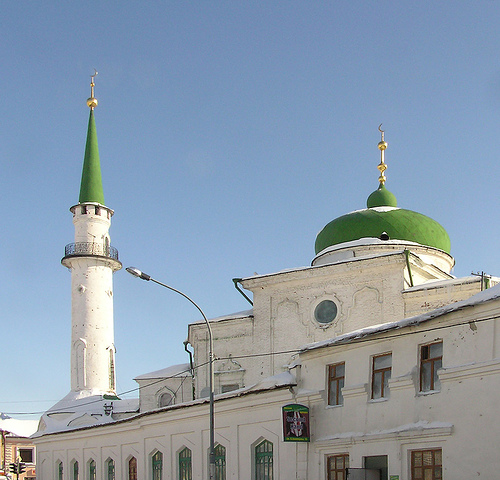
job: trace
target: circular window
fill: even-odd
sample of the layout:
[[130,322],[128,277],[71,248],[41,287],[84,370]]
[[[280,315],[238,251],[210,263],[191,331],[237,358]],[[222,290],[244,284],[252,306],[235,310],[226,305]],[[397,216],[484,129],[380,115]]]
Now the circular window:
[[334,301],[328,300],[324,300],[317,305],[314,311],[314,316],[317,322],[323,325],[328,325],[334,321],[336,317],[338,312],[337,306]]

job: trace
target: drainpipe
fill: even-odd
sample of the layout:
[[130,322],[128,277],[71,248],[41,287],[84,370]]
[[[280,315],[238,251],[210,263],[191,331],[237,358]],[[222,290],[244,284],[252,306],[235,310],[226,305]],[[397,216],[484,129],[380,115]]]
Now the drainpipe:
[[242,279],[240,278],[233,278],[232,280],[234,284],[235,287],[242,296],[253,306],[253,303],[251,299],[239,288],[238,283],[241,283]]
[[410,286],[412,287],[414,286],[413,281],[411,268],[409,259],[410,251],[406,249],[404,251],[406,259],[406,263],[409,275]]
[[5,476],[8,473],[5,471],[6,465],[6,439],[5,432],[4,430],[0,430],[1,434],[2,444],[2,461],[0,466],[3,471]]
[[185,350],[189,355],[190,364],[190,368],[192,379],[192,400],[195,400],[195,380],[194,369],[192,352],[187,348],[188,342],[189,344],[188,340],[183,341]]

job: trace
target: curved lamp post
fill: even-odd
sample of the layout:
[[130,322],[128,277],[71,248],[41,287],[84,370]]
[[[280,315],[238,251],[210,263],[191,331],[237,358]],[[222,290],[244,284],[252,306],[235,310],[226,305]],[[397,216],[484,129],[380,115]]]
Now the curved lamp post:
[[213,480],[215,477],[215,451],[214,428],[215,424],[214,419],[214,370],[213,366],[214,362],[213,345],[213,338],[211,326],[206,316],[202,310],[189,296],[178,290],[153,278],[149,275],[134,267],[127,267],[125,270],[134,276],[147,281],[151,281],[155,283],[179,294],[185,298],[195,306],[201,314],[207,326],[209,337],[209,387],[210,391],[209,404],[210,428],[209,466],[209,480]]

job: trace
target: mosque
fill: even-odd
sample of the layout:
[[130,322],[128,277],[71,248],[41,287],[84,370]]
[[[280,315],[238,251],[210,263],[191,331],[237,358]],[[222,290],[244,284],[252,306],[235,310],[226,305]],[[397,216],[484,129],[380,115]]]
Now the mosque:
[[[381,129],[378,188],[368,196],[366,207],[331,220],[317,236],[311,266],[234,280],[251,305],[247,311],[189,324],[186,343],[193,349],[191,361],[139,376],[140,400],[120,400],[116,393],[112,274],[123,267],[108,235],[113,211],[104,204],[94,113],[97,102],[92,79],[89,122],[79,200],[71,209],[75,231],[75,242],[67,246],[62,264],[71,271],[72,317],[71,360],[71,391],[42,416],[35,438],[38,480],[189,480],[193,479],[242,480],[424,480],[498,478],[499,464],[497,438],[500,425],[495,409],[500,396],[500,288],[498,277],[456,277],[451,274],[455,261],[450,252],[450,239],[443,226],[427,216],[398,206],[396,198],[386,187],[385,138]],[[210,428],[210,407],[214,406],[214,428]]]

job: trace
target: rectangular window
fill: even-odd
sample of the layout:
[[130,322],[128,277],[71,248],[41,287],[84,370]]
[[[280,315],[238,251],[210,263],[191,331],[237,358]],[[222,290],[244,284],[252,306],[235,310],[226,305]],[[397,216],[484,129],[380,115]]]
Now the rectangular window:
[[441,449],[434,449],[430,450],[411,451],[411,480],[442,480],[442,453]]
[[228,384],[226,385],[221,385],[221,393],[225,393],[236,390],[240,388],[238,384]]
[[442,341],[441,341],[421,346],[420,353],[420,392],[437,391],[440,389],[440,382],[437,373],[438,369],[442,367],[442,359],[443,345]]
[[23,463],[34,463],[34,459],[33,450],[32,448],[18,448],[18,455],[20,456],[22,464]]
[[329,365],[328,368],[328,405],[343,405],[343,400],[342,391],[341,391],[344,386],[345,374],[345,363],[337,363],[339,364]]
[[372,392],[371,397],[372,399],[387,398],[389,395],[389,391],[388,382],[391,377],[392,361],[392,353],[388,353],[372,357]]
[[349,457],[346,453],[341,455],[332,455],[327,457],[327,480],[347,480],[346,471],[349,466]]

